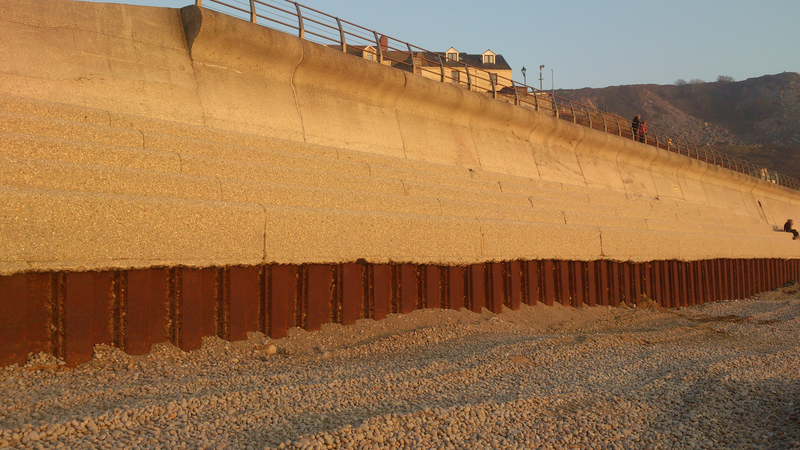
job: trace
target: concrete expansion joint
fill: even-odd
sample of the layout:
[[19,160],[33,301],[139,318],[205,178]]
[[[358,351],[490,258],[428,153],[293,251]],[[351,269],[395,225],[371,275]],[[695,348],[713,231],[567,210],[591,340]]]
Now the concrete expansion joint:
[[604,250],[603,239],[603,233],[601,228],[597,228],[599,237],[600,245],[600,258],[602,259],[606,257]]
[[[403,152],[403,156],[405,159],[409,159],[408,157],[404,135],[401,122],[397,114],[394,114],[395,120],[397,124],[400,138],[402,144]],[[404,83],[402,88],[398,94],[395,98],[394,111],[399,110],[397,108],[399,100],[403,95],[407,87],[408,83],[408,74],[403,73],[403,79]]]
[[305,47],[301,45],[300,47],[301,51],[301,55],[300,59],[294,67],[290,79],[290,83],[294,97],[295,105],[300,124],[301,132],[304,143],[309,143],[306,136],[304,123],[302,113],[299,102],[297,91],[295,84],[295,76],[298,68],[300,64],[304,61],[305,53]]

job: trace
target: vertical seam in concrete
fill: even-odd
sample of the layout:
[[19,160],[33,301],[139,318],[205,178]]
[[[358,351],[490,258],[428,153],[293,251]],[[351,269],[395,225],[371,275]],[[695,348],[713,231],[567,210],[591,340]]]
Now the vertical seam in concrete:
[[403,132],[397,111],[397,106],[399,99],[403,94],[407,87],[408,79],[408,75],[404,73],[404,83],[403,87],[396,97],[394,107],[394,113],[398,128],[403,149],[403,155],[404,159],[408,159],[407,155],[406,150],[405,142]]
[[584,139],[585,141],[585,134],[586,130],[582,130],[581,136],[583,136],[576,142],[574,146],[572,146],[572,150],[575,155],[577,163],[580,169],[582,178],[584,179],[584,183],[587,187],[588,185],[587,179],[583,171],[583,168],[580,160],[578,156],[577,148]]
[[474,118],[479,110],[481,110],[482,103],[486,100],[480,97],[482,96],[478,96],[479,104],[478,108],[473,111],[468,121],[469,131],[470,137],[473,143],[473,147],[475,150],[475,154],[477,158],[478,162],[478,167],[482,170],[484,170],[481,161],[480,153],[478,152],[478,148],[475,140],[472,123],[473,118]]
[[305,132],[303,119],[298,97],[294,82],[294,80],[297,69],[304,59],[304,53],[305,48],[301,43],[301,58],[298,62],[293,69],[290,81],[294,97],[297,112],[301,127],[301,131],[303,138],[303,142],[308,143]]
[[602,229],[598,228],[597,227],[600,243],[600,257],[602,258],[606,257],[605,256],[603,245]]

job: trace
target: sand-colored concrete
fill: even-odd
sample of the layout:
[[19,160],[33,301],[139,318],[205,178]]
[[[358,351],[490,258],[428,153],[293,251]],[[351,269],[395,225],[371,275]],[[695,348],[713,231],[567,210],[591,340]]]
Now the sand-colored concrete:
[[201,100],[197,95],[197,84],[188,53],[179,10],[172,9],[67,1],[31,0],[21,1],[13,0],[0,3],[0,92],[20,96],[173,120],[202,124]]
[[394,69],[193,5],[179,10],[70,2],[9,0],[0,6],[0,177],[0,187],[15,195],[1,219],[11,241],[0,254],[4,271],[122,268],[162,264],[199,266],[266,263],[298,263],[354,261],[465,264],[515,259],[628,260],[799,257],[800,247],[786,234],[771,231],[792,216],[800,221],[800,196],[797,192],[689,158],[491,98],[487,95]]
[[601,249],[600,231],[597,227],[556,224],[545,224],[524,222],[485,220],[480,220],[483,245],[483,252],[482,257],[489,261],[498,261],[514,259],[536,259],[595,260],[602,258]]
[[69,162],[138,169],[153,170],[164,172],[180,172],[180,158],[178,154],[170,152],[147,150],[93,143],[84,141],[78,141],[27,134],[0,132],[0,155],[4,156]]
[[267,263],[302,261],[308,263],[331,263],[356,260],[360,258],[375,263],[427,261],[431,263],[446,265],[470,264],[483,261],[481,237],[481,229],[477,220],[466,218],[448,218],[425,216],[325,209],[274,207],[265,207],[266,219],[265,254]]
[[0,236],[0,275],[39,270],[90,270],[100,268],[125,268],[184,265],[199,266],[217,266],[260,263],[264,258],[264,211],[260,206],[204,201],[30,189],[0,187]]
[[[525,109],[507,103],[495,101],[489,94],[479,97],[480,107],[470,120],[470,130],[480,162],[480,167],[484,170],[499,173],[509,173],[533,179],[539,179],[539,172],[532,148],[528,140],[531,130],[530,113]],[[497,132],[502,129],[502,133]]]
[[113,167],[0,156],[0,186],[47,190],[136,195],[155,197],[213,200],[220,200],[220,184],[217,178]]
[[470,130],[470,122],[480,107],[481,99],[479,95],[447,83],[438,83],[419,76],[410,76],[406,75],[404,91],[396,103],[398,121],[402,135],[405,157],[435,163],[456,165],[467,168],[480,168],[480,160]]
[[[292,86],[293,72],[303,57],[303,47],[300,41],[285,34],[237,20],[190,5],[180,11],[186,33],[186,42],[191,53],[189,63],[192,68],[197,91],[196,97],[202,104],[203,121],[206,125],[241,131],[258,129],[263,135],[303,141],[303,127]],[[247,43],[243,45],[242,36],[247,36]]]

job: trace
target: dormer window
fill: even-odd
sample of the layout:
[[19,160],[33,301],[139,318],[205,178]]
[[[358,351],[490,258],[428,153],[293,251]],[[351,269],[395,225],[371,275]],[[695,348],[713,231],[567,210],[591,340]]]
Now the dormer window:
[[451,47],[448,51],[447,49],[446,56],[447,60],[452,61],[458,62],[459,60],[459,53],[455,48]]
[[370,46],[366,46],[368,47],[365,47],[362,53],[364,59],[366,59],[370,61],[378,61],[377,52],[374,47]]
[[496,60],[495,55],[496,57],[495,53],[490,50],[486,50],[482,55],[482,63],[485,64],[495,64]]

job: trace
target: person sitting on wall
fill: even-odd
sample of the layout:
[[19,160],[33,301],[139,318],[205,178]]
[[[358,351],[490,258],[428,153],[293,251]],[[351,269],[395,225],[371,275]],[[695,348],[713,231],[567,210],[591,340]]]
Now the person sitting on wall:
[[631,122],[631,126],[633,135],[633,139],[636,140],[638,135],[639,126],[641,118],[641,116],[637,114],[633,119]]
[[786,223],[784,225],[784,231],[786,232],[790,232],[794,235],[793,239],[796,240],[800,237],[800,233],[798,233],[798,231],[793,228],[793,221],[792,219],[788,219]]

